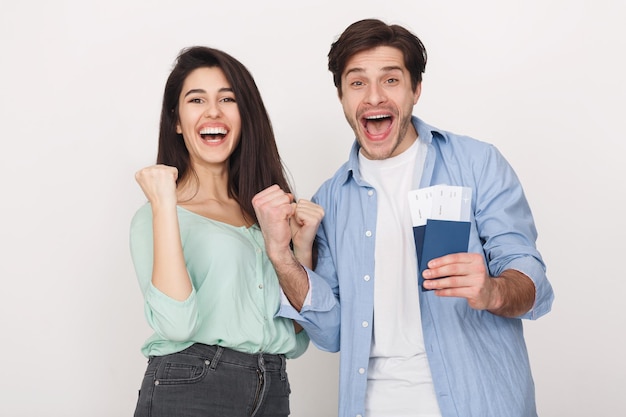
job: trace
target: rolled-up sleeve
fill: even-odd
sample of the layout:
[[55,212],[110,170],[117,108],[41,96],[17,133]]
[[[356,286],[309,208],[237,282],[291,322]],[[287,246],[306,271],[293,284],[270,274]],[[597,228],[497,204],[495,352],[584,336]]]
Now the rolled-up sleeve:
[[318,258],[315,271],[305,267],[309,281],[309,293],[307,297],[308,301],[299,312],[284,299],[280,308],[279,315],[296,320],[306,331],[314,345],[319,349],[330,352],[335,352],[339,351],[340,329],[340,314],[339,291],[337,276],[326,238],[325,227],[328,227],[329,216],[326,216],[318,231],[316,241],[318,248]]
[[532,280],[535,286],[535,303],[531,310],[520,318],[537,319],[550,311],[554,297],[553,290],[547,278],[545,264],[536,246],[537,232],[530,208],[518,178],[510,165],[495,147],[489,146],[482,165],[483,169],[478,174],[478,184],[476,188],[475,217],[479,240],[475,242],[476,248],[482,243],[491,276],[499,276],[504,270],[513,269],[522,272]]
[[149,206],[145,206],[136,213],[131,222],[130,235],[130,250],[137,277],[144,299],[144,312],[149,325],[162,338],[173,341],[183,341],[190,340],[192,335],[197,331],[199,323],[195,288],[184,302],[176,300],[163,293],[152,285],[153,253],[153,238],[151,210]]
[[309,277],[310,287],[310,304],[306,304],[299,313],[285,298],[281,304],[278,315],[295,320],[304,328],[314,345],[321,350],[332,352],[337,352],[339,349],[339,339],[340,309],[338,300],[330,287],[326,281],[310,269],[306,268]]

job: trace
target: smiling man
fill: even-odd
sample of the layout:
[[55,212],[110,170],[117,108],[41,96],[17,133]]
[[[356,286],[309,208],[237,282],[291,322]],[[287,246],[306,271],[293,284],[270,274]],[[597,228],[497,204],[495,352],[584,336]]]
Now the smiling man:
[[[514,171],[494,146],[434,127],[411,115],[419,98],[427,56],[422,42],[405,28],[369,18],[350,25],[333,44],[329,53],[329,67],[347,120],[357,137],[348,160],[318,191],[312,199],[326,211],[317,235],[318,251],[316,271],[299,267],[288,253],[288,238],[280,242],[268,236],[274,250],[267,252],[276,269],[286,297],[278,314],[297,320],[320,349],[341,352],[339,417],[536,417],[534,385],[523,334],[522,319],[536,319],[550,311],[554,295],[535,243],[537,235],[530,208]],[[431,260],[423,274],[423,288],[418,287],[418,263],[408,198],[409,191],[441,184],[467,187],[472,190],[468,252],[455,253]],[[275,216],[277,228],[287,229],[285,217]]]
[[403,54],[399,49],[388,46],[380,46],[354,54],[348,61],[341,77],[341,86],[338,91],[346,119],[354,131],[363,156],[371,160],[381,160],[396,156],[407,150],[416,141],[417,133],[411,123],[412,110],[420,95],[421,85],[412,86],[410,76],[404,64]]

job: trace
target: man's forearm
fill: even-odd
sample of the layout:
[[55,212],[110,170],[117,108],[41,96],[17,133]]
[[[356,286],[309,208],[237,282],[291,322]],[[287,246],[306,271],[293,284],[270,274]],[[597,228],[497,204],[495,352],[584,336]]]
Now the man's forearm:
[[301,310],[309,290],[309,285],[308,276],[305,269],[295,257],[291,251],[283,251],[278,254],[268,254],[269,257],[276,271],[280,285],[285,295],[291,304],[297,311]]
[[504,271],[500,276],[493,278],[493,282],[496,286],[496,291],[498,298],[498,308],[490,309],[488,311],[494,314],[505,317],[517,317],[526,313],[533,307],[535,299],[535,287],[533,281],[526,275],[516,270],[510,269]]

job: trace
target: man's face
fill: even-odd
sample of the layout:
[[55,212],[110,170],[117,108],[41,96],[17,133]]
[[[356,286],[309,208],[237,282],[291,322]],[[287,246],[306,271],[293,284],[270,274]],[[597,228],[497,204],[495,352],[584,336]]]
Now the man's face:
[[351,126],[361,147],[361,152],[367,159],[384,159],[398,155],[410,147],[417,137],[417,133],[411,123],[412,110],[418,99],[421,91],[421,84],[413,91],[409,72],[405,66],[402,52],[395,47],[381,46],[358,53],[349,59],[342,74],[341,101],[346,119]]

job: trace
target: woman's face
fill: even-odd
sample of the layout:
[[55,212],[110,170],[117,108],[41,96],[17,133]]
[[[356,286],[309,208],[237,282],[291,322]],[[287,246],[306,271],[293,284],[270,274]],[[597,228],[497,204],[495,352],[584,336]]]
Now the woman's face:
[[179,119],[176,126],[177,133],[182,134],[193,166],[203,165],[208,166],[224,166],[240,141],[241,127],[241,120],[239,110],[233,90],[220,67],[202,67],[191,72],[184,81],[179,100]]

